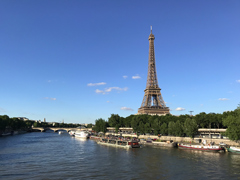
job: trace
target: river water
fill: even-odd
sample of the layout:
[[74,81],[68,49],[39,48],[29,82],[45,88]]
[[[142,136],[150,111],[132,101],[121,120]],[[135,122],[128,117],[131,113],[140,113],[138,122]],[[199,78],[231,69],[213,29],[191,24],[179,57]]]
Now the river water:
[[240,179],[240,155],[228,153],[218,153],[183,150],[175,148],[153,147],[145,147],[138,149],[128,149],[117,148],[99,145],[93,140],[83,140],[62,134],[45,132],[42,133],[37,132],[0,138],[0,180],[31,179],[31,180],[50,179],[62,179],[66,180],[89,179],[161,179],[189,179],[193,180],[198,179]]

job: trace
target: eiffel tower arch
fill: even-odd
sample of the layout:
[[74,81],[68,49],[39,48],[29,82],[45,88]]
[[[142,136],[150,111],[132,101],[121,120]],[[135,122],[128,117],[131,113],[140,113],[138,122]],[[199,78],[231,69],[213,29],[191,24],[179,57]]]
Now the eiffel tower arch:
[[158,85],[157,75],[155,61],[154,42],[155,37],[154,36],[152,33],[152,26],[151,28],[151,32],[148,39],[149,41],[149,52],[148,69],[147,82],[146,89],[143,91],[145,92],[141,106],[138,110],[138,114],[160,115],[162,115],[170,114],[170,112],[169,107],[166,107],[166,105],[163,99],[160,90],[161,92],[161,90]]

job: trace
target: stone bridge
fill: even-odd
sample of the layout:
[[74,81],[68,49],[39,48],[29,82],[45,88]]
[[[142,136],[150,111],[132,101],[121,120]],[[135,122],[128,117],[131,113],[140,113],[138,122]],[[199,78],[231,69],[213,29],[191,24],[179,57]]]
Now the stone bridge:
[[36,130],[38,131],[45,132],[47,130],[53,130],[55,132],[62,131],[66,131],[68,132],[72,130],[73,131],[79,130],[86,131],[92,131],[92,128],[86,128],[82,129],[76,128],[62,127],[32,127],[32,130]]

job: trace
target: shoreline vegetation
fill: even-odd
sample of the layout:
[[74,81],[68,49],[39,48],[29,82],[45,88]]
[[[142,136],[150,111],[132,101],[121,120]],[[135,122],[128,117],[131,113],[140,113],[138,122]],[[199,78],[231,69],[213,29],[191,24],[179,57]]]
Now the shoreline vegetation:
[[111,114],[107,121],[101,118],[96,120],[93,129],[93,131],[107,133],[107,127],[115,127],[115,133],[118,133],[120,127],[131,127],[138,136],[142,134],[149,134],[167,136],[188,137],[193,138],[197,133],[199,128],[213,129],[220,129],[222,128],[227,129],[225,133],[220,134],[227,137],[231,140],[236,141],[240,140],[240,105],[233,111],[228,111],[221,114],[211,113],[207,114],[204,112],[198,114],[194,116],[188,115],[173,116],[173,115],[158,116],[158,115],[153,116],[144,114],[145,115],[131,115],[125,118],[121,117],[117,114]]
[[[198,114],[194,116],[188,115],[173,116],[173,115],[158,116],[158,115],[153,116],[144,114],[145,115],[131,115],[125,118],[121,117],[117,114],[111,114],[107,121],[101,118],[96,120],[94,126],[88,123],[87,128],[92,128],[96,132],[100,132],[107,133],[107,127],[114,127],[116,133],[118,132],[120,127],[131,127],[138,136],[142,134],[149,134],[167,136],[186,137],[194,138],[197,133],[199,128],[218,129],[223,128],[227,129],[225,133],[221,135],[227,136],[230,140],[237,141],[240,139],[240,104],[234,111],[230,111],[219,114],[211,113],[207,114],[204,112]],[[35,121],[30,120],[24,121],[17,118],[10,118],[6,115],[2,115],[0,118],[0,135],[4,133],[11,133],[14,131],[30,131],[32,127],[70,127],[75,128],[82,125],[78,124],[74,124],[58,123],[51,124],[44,122],[39,123]]]
[[[81,124],[64,123],[60,123],[54,122],[54,123],[35,121],[37,120],[23,120],[20,118],[15,117],[11,118],[9,116],[5,115],[0,115],[0,136],[3,135],[10,135],[14,133],[15,132],[20,132],[18,133],[25,132],[30,132],[32,131],[32,127],[63,127],[61,128],[67,127],[74,128],[82,126]],[[92,124],[90,124],[86,127],[92,127]]]

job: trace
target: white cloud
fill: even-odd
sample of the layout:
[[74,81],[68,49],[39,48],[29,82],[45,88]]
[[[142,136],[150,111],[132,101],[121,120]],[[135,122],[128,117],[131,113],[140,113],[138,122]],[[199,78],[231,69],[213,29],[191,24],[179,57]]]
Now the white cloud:
[[230,99],[224,98],[220,98],[217,100],[224,101],[228,100]]
[[57,99],[55,98],[45,97],[45,99],[47,99],[55,101]]
[[179,111],[184,111],[185,109],[186,108],[179,107],[174,110]]
[[50,83],[53,81],[51,80],[46,81],[49,83]]
[[134,111],[132,108],[124,107],[119,108],[122,110],[129,111]]
[[128,88],[127,87],[123,88],[115,87],[112,87],[108,88],[104,91],[109,92],[111,92],[113,90],[123,91],[127,91]]
[[108,87],[110,88],[106,88],[103,90],[96,89],[95,92],[99,94],[105,94],[111,92],[113,90],[122,91],[126,91],[129,89],[127,87],[123,88],[115,87]]
[[123,78],[125,79],[129,76],[124,75]]
[[138,75],[134,76],[132,76],[132,79],[138,79],[142,78]]
[[94,86],[105,85],[107,83],[103,82],[99,82],[101,83],[90,83],[86,85],[88,86]]
[[240,83],[240,80],[236,80],[237,83]]
[[99,94],[105,94],[105,92],[101,90],[97,89],[94,91]]

